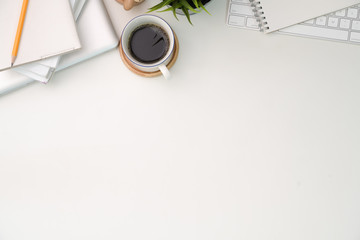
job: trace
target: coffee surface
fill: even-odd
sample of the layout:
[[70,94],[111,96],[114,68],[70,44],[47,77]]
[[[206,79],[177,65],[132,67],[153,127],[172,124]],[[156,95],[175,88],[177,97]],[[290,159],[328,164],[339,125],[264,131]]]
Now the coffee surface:
[[130,37],[129,46],[131,54],[137,61],[148,64],[156,62],[163,58],[166,54],[169,48],[169,38],[164,30],[158,26],[151,24],[147,24],[140,26],[134,30]]

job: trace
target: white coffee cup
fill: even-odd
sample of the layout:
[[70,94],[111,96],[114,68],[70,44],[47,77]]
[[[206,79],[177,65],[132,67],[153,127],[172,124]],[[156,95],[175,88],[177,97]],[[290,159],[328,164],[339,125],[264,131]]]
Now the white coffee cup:
[[[153,15],[145,14],[146,15],[141,15],[134,18],[126,25],[122,32],[121,43],[122,49],[126,58],[128,59],[135,68],[144,72],[155,72],[160,70],[163,75],[166,79],[170,78],[170,73],[166,65],[171,61],[174,54],[175,39],[173,30],[167,22],[163,19],[157,16]],[[152,24],[157,26],[161,28],[168,35],[169,39],[169,45],[167,53],[159,60],[154,63],[143,63],[134,58],[131,53],[129,46],[129,41],[132,34],[136,29],[143,25],[147,25],[148,24]]]

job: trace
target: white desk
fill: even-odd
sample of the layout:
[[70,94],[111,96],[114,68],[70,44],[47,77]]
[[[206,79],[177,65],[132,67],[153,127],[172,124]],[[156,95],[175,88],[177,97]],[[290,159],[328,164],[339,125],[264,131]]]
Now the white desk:
[[35,84],[0,98],[0,240],[41,239],[167,239],[182,239],[310,240],[360,240],[360,47],[336,43],[277,35],[263,35],[257,32],[229,28],[225,25],[226,1],[217,0],[207,7],[213,16],[204,13],[192,16],[194,27],[190,26],[182,16],[179,23],[169,14],[160,14],[171,24],[178,35],[181,49],[178,60],[172,70],[174,77],[169,82],[161,78],[147,79],[136,76],[124,67],[116,50],[59,73],[48,85]]

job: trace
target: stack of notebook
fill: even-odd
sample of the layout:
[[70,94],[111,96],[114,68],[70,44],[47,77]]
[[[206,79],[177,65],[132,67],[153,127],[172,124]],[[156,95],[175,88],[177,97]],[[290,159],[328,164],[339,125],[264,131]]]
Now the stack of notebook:
[[[56,72],[96,56],[117,47],[121,34],[123,28],[129,20],[138,15],[145,13],[150,6],[151,1],[147,1],[130,11],[125,11],[122,6],[114,0],[36,0],[29,1],[28,9],[23,29],[23,33],[19,48],[19,53],[13,68],[10,69],[11,65],[10,61],[12,48],[22,0],[4,0],[6,3],[0,3],[0,32],[10,34],[0,35],[1,42],[6,38],[6,44],[1,45],[0,74],[0,95],[4,94],[27,85],[34,82],[39,82],[46,83],[51,79]],[[10,6],[14,13],[11,20],[11,25],[9,16]],[[43,36],[46,35],[48,39]],[[34,27],[30,26],[31,23]]]

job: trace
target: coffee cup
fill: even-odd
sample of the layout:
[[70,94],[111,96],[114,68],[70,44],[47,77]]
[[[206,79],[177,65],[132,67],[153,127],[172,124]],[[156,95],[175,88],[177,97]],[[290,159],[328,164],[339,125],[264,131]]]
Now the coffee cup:
[[133,67],[145,73],[150,73],[160,71],[166,79],[170,78],[170,73],[167,67],[174,54],[175,40],[174,32],[168,23],[163,19],[154,15],[144,14],[146,15],[141,15],[134,18],[126,25],[122,32],[121,42],[121,46],[124,56]]

